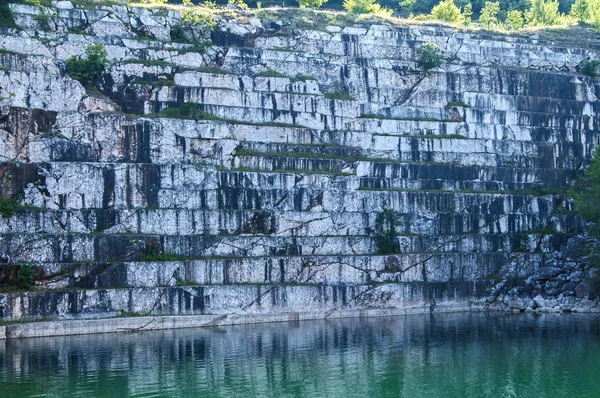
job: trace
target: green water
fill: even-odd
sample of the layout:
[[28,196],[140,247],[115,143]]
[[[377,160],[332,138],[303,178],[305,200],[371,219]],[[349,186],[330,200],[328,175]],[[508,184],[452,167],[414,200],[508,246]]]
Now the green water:
[[0,343],[0,397],[50,396],[55,397],[151,397],[420,397],[600,397],[600,316],[572,315],[542,316],[462,314],[449,315],[337,320],[166,331],[124,334],[19,340]]

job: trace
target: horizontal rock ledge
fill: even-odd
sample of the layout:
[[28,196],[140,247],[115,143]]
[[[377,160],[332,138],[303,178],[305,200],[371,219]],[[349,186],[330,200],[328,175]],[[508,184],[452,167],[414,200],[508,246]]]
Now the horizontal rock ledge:
[[453,303],[435,307],[432,312],[431,305],[422,305],[399,308],[379,309],[370,309],[347,311],[331,311],[297,312],[269,314],[196,315],[186,316],[149,316],[75,320],[64,320],[21,323],[0,326],[0,340],[27,338],[109,333],[128,333],[157,330],[222,326],[240,324],[250,324],[280,322],[296,322],[306,320],[333,319],[339,318],[396,316],[432,313],[463,312],[470,311],[469,303]]

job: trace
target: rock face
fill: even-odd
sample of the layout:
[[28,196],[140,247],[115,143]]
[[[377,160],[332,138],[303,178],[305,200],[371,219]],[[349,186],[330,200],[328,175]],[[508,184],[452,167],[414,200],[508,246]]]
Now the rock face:
[[[437,311],[469,308],[471,298],[484,296],[497,277],[534,275],[546,284],[530,302],[542,303],[556,272],[546,263],[583,229],[564,193],[597,142],[599,81],[577,73],[582,60],[598,57],[594,49],[533,39],[456,31],[446,27],[370,25],[297,29],[284,23],[250,18],[246,23],[222,16],[214,28],[183,23],[177,11],[118,6],[82,10],[63,0],[53,8],[10,5],[19,30],[0,29],[0,193],[20,205],[0,220],[0,253],[4,254],[0,282],[5,286],[27,284],[27,272],[33,273],[33,291],[0,293],[0,319],[8,320],[103,317],[124,314],[262,314],[373,309]],[[111,64],[97,90],[87,90],[64,71],[66,58],[83,55],[88,45],[103,44]],[[416,50],[428,40],[439,44],[446,63],[428,72],[417,68]],[[589,288],[580,277],[571,295],[589,299]],[[523,310],[526,300],[516,297],[509,302]]]

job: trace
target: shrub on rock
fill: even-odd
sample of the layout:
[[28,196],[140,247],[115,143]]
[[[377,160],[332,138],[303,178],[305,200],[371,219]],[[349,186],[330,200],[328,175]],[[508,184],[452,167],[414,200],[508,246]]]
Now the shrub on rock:
[[440,66],[443,62],[443,58],[440,52],[439,47],[436,43],[428,42],[422,45],[417,51],[417,65],[426,71]]
[[82,59],[81,57],[71,57],[66,60],[67,68],[67,73],[74,79],[78,80],[85,86],[96,86],[100,81],[105,70],[110,64],[107,58],[107,53],[105,48],[100,44],[96,44],[85,48],[86,57]]

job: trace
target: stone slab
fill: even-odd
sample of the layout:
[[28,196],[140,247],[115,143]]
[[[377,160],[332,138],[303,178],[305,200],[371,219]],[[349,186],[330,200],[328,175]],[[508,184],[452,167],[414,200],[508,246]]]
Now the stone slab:
[[[109,333],[128,333],[157,330],[221,326],[226,325],[280,322],[358,317],[370,317],[393,316],[430,313],[432,308],[428,305],[418,305],[399,308],[379,309],[372,309],[356,311],[310,312],[298,312],[271,314],[200,315],[186,316],[152,316],[81,320],[70,320],[13,324],[0,327],[0,339],[12,339]],[[470,304],[458,302],[435,307],[432,311],[436,313],[449,312],[465,312],[470,310]]]

